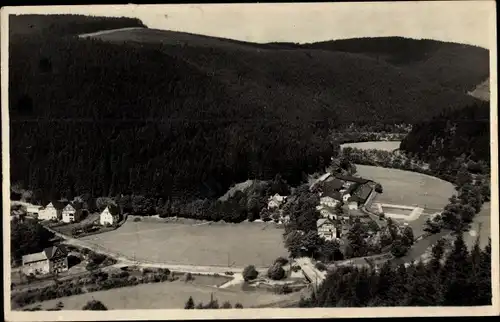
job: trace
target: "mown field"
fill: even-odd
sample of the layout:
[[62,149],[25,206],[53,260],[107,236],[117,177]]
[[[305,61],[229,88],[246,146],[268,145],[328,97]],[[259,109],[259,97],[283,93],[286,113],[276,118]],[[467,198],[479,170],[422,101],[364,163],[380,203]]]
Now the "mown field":
[[379,150],[388,151],[390,152],[395,150],[399,148],[401,141],[370,141],[368,142],[362,142],[346,143],[341,145],[341,148],[344,148],[348,147],[365,150],[375,149]]
[[224,301],[228,301],[233,305],[238,302],[247,308],[253,306],[266,304],[286,299],[294,294],[278,295],[268,291],[261,291],[257,294],[254,292],[246,292],[239,290],[228,290],[177,281],[175,282],[168,282],[148,284],[142,284],[137,286],[120,288],[104,291],[94,292],[46,301],[27,306],[27,308],[31,308],[39,306],[43,310],[54,308],[60,300],[64,305],[63,310],[80,310],[89,301],[93,299],[100,301],[109,309],[182,309],[191,295],[196,304],[200,302],[206,303],[210,301],[211,293],[217,300],[221,306]]
[[448,199],[456,192],[452,184],[443,180],[430,176],[414,172],[395,169],[361,165],[356,165],[357,169],[357,175],[362,177],[373,180],[381,184],[383,188],[383,193],[377,195],[373,202],[413,206],[417,206],[438,211],[442,210],[449,201]]
[[287,252],[282,241],[282,229],[276,228],[274,224],[258,223],[242,223],[238,224],[208,223],[187,224],[181,223],[167,223],[160,220],[154,221],[133,222],[133,220],[128,220],[123,226],[114,231],[82,238],[84,240],[101,246],[113,251],[141,260],[175,264],[183,264],[207,266],[225,266],[229,264],[236,267],[243,267],[250,264],[262,267],[268,267],[278,256],[286,256]]

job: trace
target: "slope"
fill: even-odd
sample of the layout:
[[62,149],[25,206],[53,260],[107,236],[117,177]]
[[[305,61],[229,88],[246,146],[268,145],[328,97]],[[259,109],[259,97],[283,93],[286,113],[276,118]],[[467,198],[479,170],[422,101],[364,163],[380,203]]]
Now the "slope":
[[[331,129],[349,122],[360,124],[413,122],[430,118],[445,107],[459,108],[465,104],[477,102],[475,98],[435,84],[421,77],[416,77],[395,65],[363,55],[325,50],[286,49],[206,37],[145,29],[136,29],[105,33],[96,38],[75,38],[70,19],[59,27],[61,37],[40,36],[46,29],[11,42],[9,63],[11,139],[11,180],[33,190],[36,197],[43,200],[64,196],[70,198],[87,192],[94,197],[129,193],[185,199],[220,196],[234,183],[250,179],[272,179],[278,173],[291,184],[299,184],[310,173],[316,172],[337,149],[326,138]],[[105,29],[133,27],[127,23],[122,25],[109,24]],[[82,20],[77,24],[83,33],[96,32],[93,28],[81,27]]]

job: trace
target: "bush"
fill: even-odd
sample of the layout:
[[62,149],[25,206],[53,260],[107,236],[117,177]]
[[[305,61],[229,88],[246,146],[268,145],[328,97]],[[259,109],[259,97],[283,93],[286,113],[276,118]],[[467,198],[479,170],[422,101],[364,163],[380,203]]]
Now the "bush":
[[320,262],[319,262],[315,264],[316,269],[317,269],[321,271],[323,271],[327,270],[327,268],[325,264]]
[[279,263],[275,263],[269,268],[268,273],[268,277],[274,280],[280,280],[284,278],[286,274],[285,271]]
[[250,265],[246,267],[245,268],[242,274],[245,281],[248,281],[256,279],[258,275],[259,274],[254,265]]
[[232,307],[232,305],[227,301],[223,303],[221,307],[223,309],[231,309]]
[[243,305],[240,303],[236,303],[234,307],[238,309],[243,309]]
[[391,246],[391,254],[397,258],[399,258],[405,256],[409,249],[409,247],[404,244],[399,240],[395,240]]
[[101,302],[99,301],[94,300],[87,302],[87,304],[81,309],[84,310],[107,310],[106,306]]
[[183,279],[184,279],[185,282],[188,282],[194,280],[194,278],[190,272],[189,272],[185,274]]
[[135,217],[137,218],[134,218],[133,222],[139,222],[143,220],[139,217]]
[[380,193],[380,194],[384,192],[383,191],[382,185],[377,183],[375,187],[375,192]]
[[283,257],[279,257],[275,260],[274,264],[281,264],[279,265],[283,266],[289,263],[288,259],[287,259]]

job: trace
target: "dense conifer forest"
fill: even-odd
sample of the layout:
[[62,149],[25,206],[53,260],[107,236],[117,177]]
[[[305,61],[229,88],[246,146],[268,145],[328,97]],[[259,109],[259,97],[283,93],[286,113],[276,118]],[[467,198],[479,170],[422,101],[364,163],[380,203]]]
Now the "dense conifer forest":
[[[414,69],[409,63],[406,72],[389,60],[378,60],[366,54],[303,47],[282,49],[274,44],[255,45],[222,39],[171,32],[165,34],[147,29],[130,41],[122,34],[117,38],[78,38],[77,34],[124,27],[145,27],[137,19],[74,17],[70,16],[30,17],[10,17],[10,62],[11,180],[34,192],[35,200],[45,200],[62,197],[70,198],[86,193],[96,197],[122,193],[169,197],[215,197],[224,193],[231,184],[251,178],[272,179],[279,173],[292,186],[303,182],[304,174],[319,170],[338,148],[328,137],[332,130],[347,125],[411,123],[418,117],[425,121],[446,106],[457,108],[478,101],[462,91],[470,86],[461,75],[456,74],[457,84],[437,84],[424,75],[412,76]],[[442,49],[432,53],[466,50],[470,57],[483,56],[485,51],[442,43]],[[403,40],[418,48],[421,41]],[[207,39],[211,39],[212,45],[206,46]]]
[[403,265],[395,267],[387,262],[379,271],[349,267],[341,268],[329,273],[317,293],[308,299],[302,299],[300,307],[357,307],[390,306],[468,306],[491,305],[491,242],[483,251],[477,245],[469,252],[461,235],[458,235],[450,252],[445,254],[443,241],[438,242],[433,248],[432,257],[429,262],[414,264],[407,267]]
[[490,113],[489,102],[480,102],[458,110],[444,110],[437,116],[430,120],[418,123],[413,126],[412,130],[402,141],[400,148],[401,150],[418,155],[420,159],[430,162],[433,162],[441,158],[450,162],[463,155],[474,161],[479,161],[490,162]]

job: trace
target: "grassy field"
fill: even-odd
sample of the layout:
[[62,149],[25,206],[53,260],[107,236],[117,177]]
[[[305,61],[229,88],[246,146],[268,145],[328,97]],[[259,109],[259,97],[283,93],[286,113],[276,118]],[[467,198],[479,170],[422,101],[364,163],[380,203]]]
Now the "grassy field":
[[167,223],[160,221],[151,221],[135,222],[128,220],[123,226],[114,231],[82,238],[82,239],[101,246],[113,251],[141,260],[177,264],[228,266],[228,261],[232,266],[241,267],[251,264],[258,266],[269,266],[278,257],[287,255],[282,240],[282,229],[276,228],[273,224],[255,223],[226,224],[222,223],[199,223],[195,224]]
[[427,209],[436,209],[436,211],[441,211],[449,201],[448,199],[456,192],[452,184],[443,180],[430,176],[414,172],[372,166],[356,165],[357,169],[357,175],[369,179],[373,180],[381,184],[383,188],[383,193],[376,196],[373,202],[413,206],[417,206]]
[[105,291],[94,292],[46,301],[27,306],[27,308],[32,308],[40,305],[41,309],[49,309],[55,307],[60,300],[64,305],[63,310],[80,310],[89,301],[93,299],[100,301],[109,309],[182,309],[191,295],[196,304],[200,302],[206,303],[210,301],[211,293],[217,299],[220,305],[225,301],[229,301],[233,305],[238,302],[247,308],[251,306],[265,304],[286,299],[293,294],[287,295],[279,295],[266,291],[259,292],[258,295],[253,292],[219,289],[207,286],[201,286],[194,284],[178,281],[149,284],[144,284],[136,286],[119,288]]
[[358,142],[342,144],[341,147],[342,148],[348,147],[365,150],[374,149],[386,151],[393,151],[399,148],[401,141],[372,141],[368,142]]

